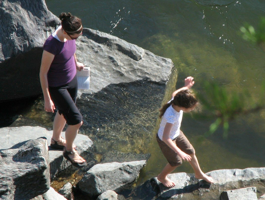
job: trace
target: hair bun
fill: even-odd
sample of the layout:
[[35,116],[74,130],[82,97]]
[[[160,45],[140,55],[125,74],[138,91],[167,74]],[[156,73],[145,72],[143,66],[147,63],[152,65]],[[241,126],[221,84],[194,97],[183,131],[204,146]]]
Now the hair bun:
[[59,19],[62,21],[70,19],[72,16],[73,15],[69,12],[67,13],[63,12],[59,15]]

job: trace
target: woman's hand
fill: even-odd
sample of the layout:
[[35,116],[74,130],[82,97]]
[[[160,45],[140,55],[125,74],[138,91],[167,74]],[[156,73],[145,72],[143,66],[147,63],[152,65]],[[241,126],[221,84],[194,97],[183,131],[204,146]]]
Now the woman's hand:
[[186,79],[185,77],[185,83],[184,87],[187,87],[189,90],[195,83],[194,78],[190,76],[189,75]]
[[79,62],[76,62],[76,67],[78,71],[80,71],[84,69],[84,64]]
[[52,100],[46,100],[44,103],[44,108],[46,112],[50,112],[54,113],[55,107],[55,106]]
[[187,161],[191,161],[192,157],[191,159],[191,156],[182,151],[179,151],[178,154],[181,158],[182,160]]

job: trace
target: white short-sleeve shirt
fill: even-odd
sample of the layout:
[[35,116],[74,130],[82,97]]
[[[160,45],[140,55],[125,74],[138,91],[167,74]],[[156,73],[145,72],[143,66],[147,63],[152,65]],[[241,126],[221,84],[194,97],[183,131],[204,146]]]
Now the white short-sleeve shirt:
[[167,109],[162,117],[159,130],[158,131],[158,137],[162,140],[163,135],[165,126],[168,123],[173,124],[169,135],[170,139],[174,139],[179,135],[180,131],[181,124],[183,115],[183,111],[181,109],[179,113],[170,105]]

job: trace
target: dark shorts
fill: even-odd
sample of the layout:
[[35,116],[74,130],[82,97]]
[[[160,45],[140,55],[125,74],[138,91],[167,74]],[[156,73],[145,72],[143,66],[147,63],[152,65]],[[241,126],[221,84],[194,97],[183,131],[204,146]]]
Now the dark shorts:
[[77,80],[76,75],[75,77],[72,81],[65,85],[57,87],[49,87],[49,91],[51,96],[51,98],[55,106],[59,113],[63,115],[68,125],[74,125],[79,124],[82,120],[82,116],[79,110],[76,105],[77,90]]
[[[161,140],[160,139],[157,134],[157,141],[162,152],[165,157],[170,165],[173,166],[178,166],[182,164],[182,160],[179,155],[172,150],[166,143]],[[179,136],[175,139],[173,141],[177,146],[179,148],[184,152],[189,155],[195,154],[195,150],[192,145],[186,137],[182,131],[181,130]]]

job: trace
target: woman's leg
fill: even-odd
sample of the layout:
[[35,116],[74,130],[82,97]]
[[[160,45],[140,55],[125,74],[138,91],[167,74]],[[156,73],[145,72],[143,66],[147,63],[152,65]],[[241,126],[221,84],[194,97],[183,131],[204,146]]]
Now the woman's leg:
[[197,158],[195,154],[193,154],[191,155],[192,159],[190,162],[189,162],[193,169],[194,170],[195,178],[200,179],[202,179],[206,181],[207,182],[212,183],[214,182],[213,178],[205,174],[201,169]]
[[164,186],[169,187],[174,187],[175,185],[175,183],[168,178],[167,175],[171,173],[172,171],[176,169],[177,166],[172,166],[168,163],[164,168],[161,173],[157,176],[157,178]]
[[66,122],[66,121],[63,115],[60,115],[59,112],[57,112],[54,119],[53,126],[53,134],[52,138],[56,141],[60,141],[61,139],[61,134],[65,126]]
[[[79,129],[82,125],[83,123],[81,120],[81,122],[75,125],[68,125],[68,126],[65,133],[66,139],[66,151],[72,152],[76,152],[73,145],[74,139],[75,139]],[[85,162],[85,158],[84,160],[78,153],[74,153],[74,154],[69,155],[70,158],[76,162]]]

